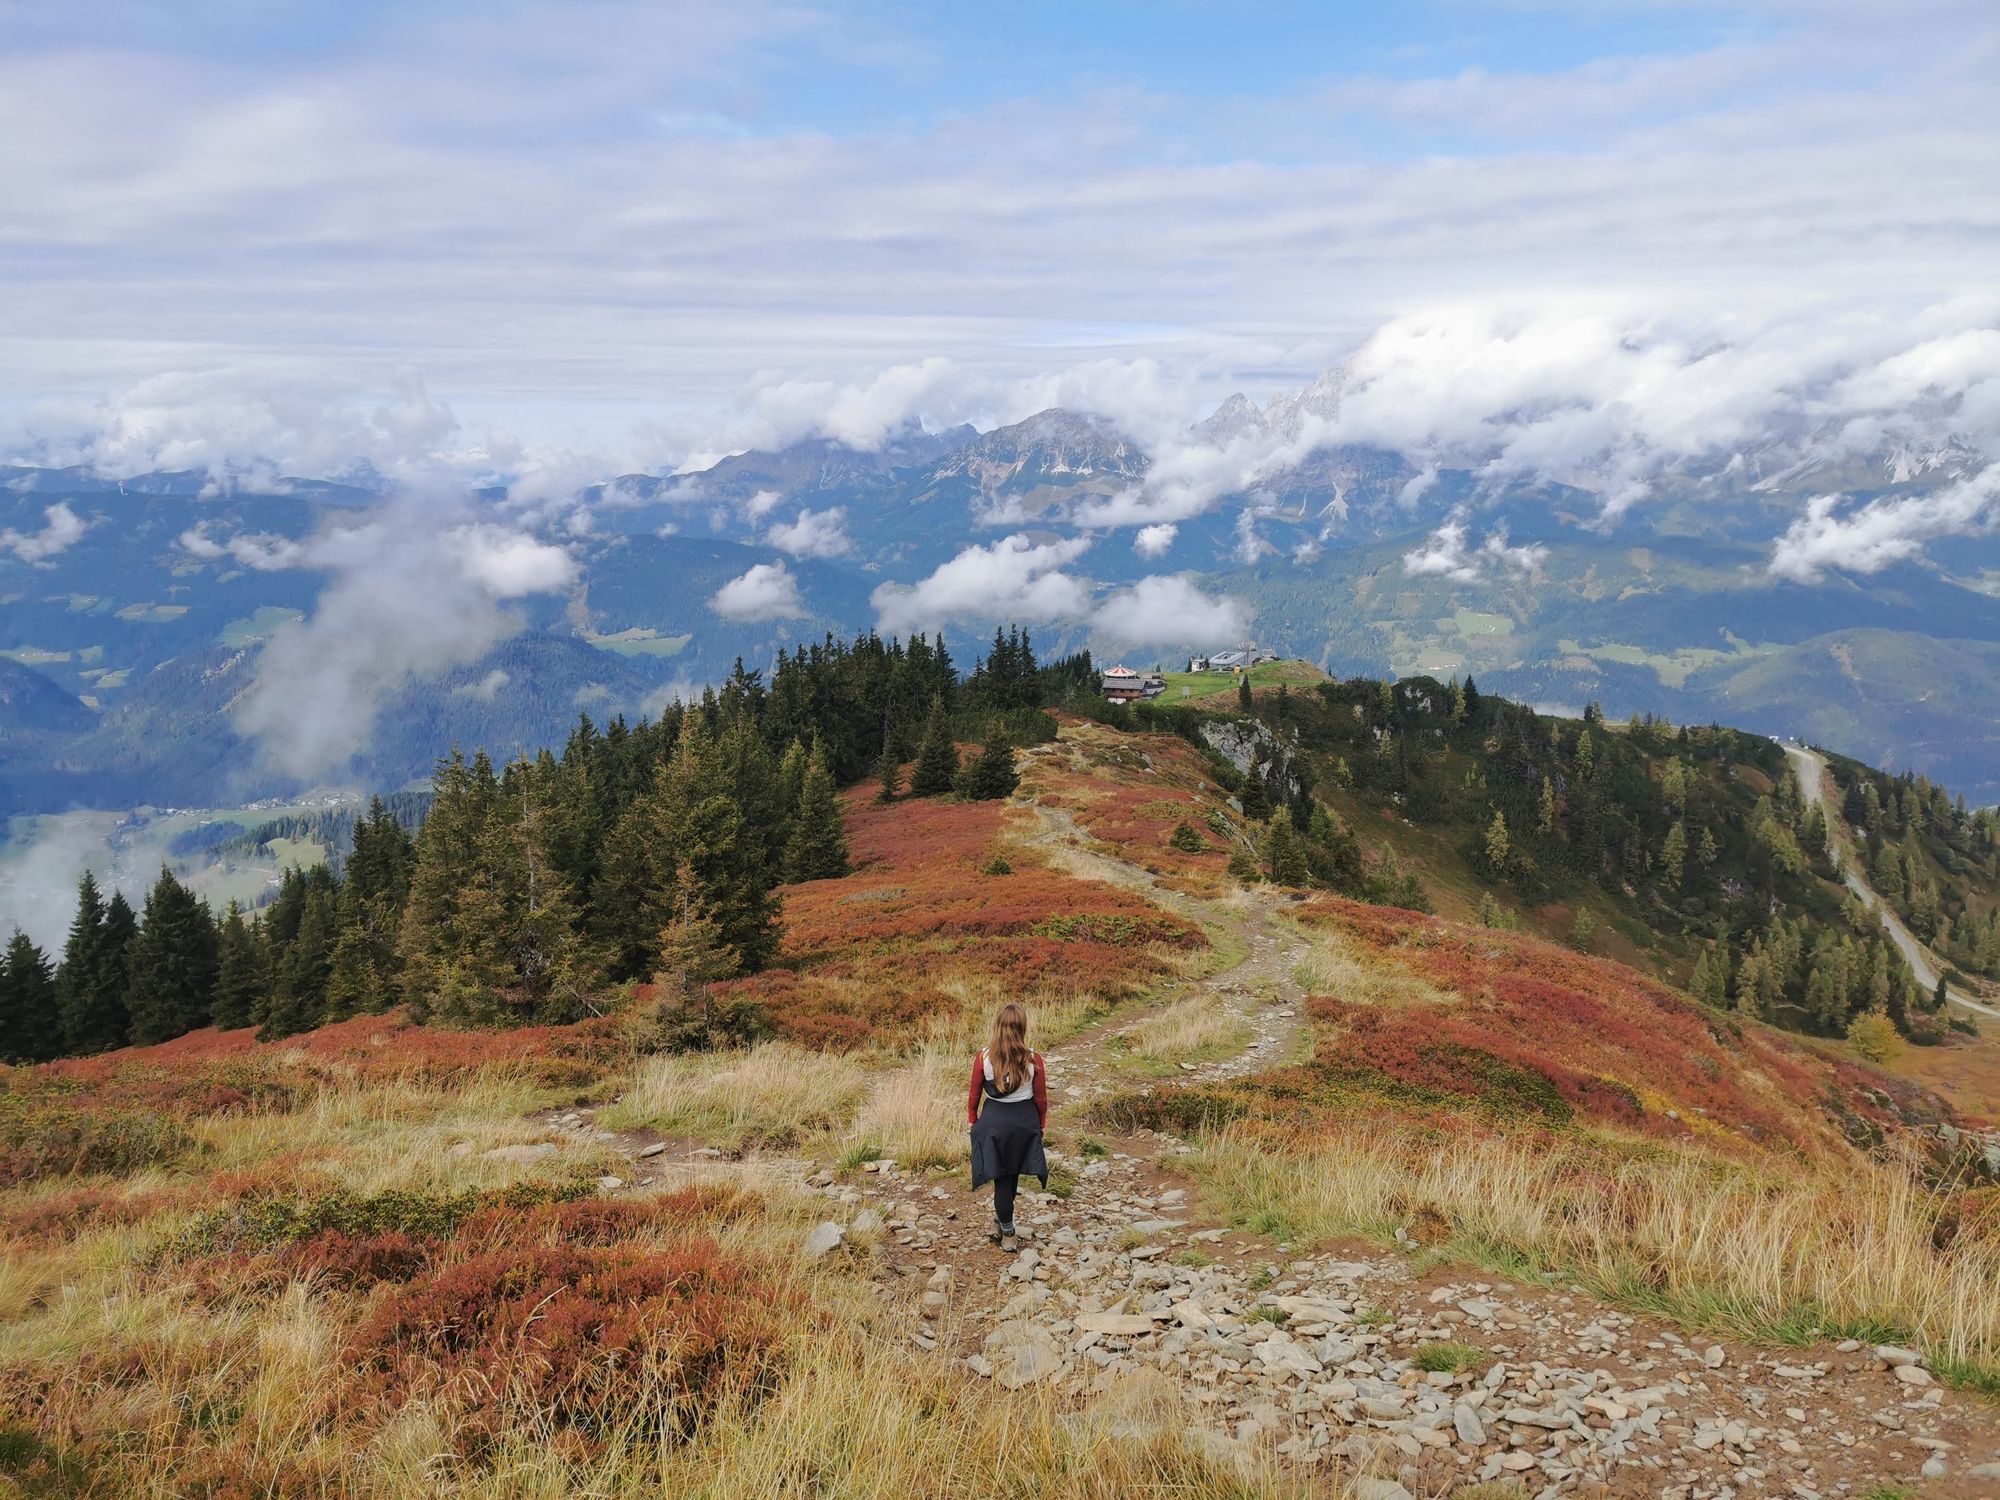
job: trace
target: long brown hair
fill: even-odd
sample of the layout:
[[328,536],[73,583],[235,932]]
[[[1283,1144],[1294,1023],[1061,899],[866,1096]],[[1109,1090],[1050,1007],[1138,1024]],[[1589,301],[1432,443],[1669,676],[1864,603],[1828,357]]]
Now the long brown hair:
[[1030,1071],[1032,1056],[1026,1042],[1027,1014],[1019,1003],[1009,1002],[1001,1007],[995,1017],[987,1050],[987,1058],[993,1069],[995,1084],[1001,1094],[1013,1093],[1026,1079]]

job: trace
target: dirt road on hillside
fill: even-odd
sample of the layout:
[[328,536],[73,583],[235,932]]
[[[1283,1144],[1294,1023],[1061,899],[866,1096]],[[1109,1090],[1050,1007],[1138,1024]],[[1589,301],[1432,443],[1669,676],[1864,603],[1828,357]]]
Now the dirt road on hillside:
[[[1829,804],[1824,793],[1829,770],[1824,757],[1804,746],[1784,744],[1808,806],[1821,806],[1836,846],[1844,883],[1877,917],[1911,969],[1918,985],[1927,993],[1935,992],[1940,976],[1939,961],[1908,929],[1891,907],[1872,888],[1864,875],[1865,864],[1858,856],[1852,836],[1838,810]],[[1975,999],[1959,988],[1947,986],[1949,1001],[1989,1018],[2000,1019],[2000,1010]]]

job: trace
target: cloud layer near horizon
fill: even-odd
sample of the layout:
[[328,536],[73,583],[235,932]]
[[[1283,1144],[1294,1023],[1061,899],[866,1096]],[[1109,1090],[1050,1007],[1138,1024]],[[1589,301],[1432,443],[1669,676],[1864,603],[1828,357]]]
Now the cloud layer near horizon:
[[[1145,72],[926,94],[949,55],[915,20],[797,3],[479,7],[420,0],[386,21],[363,9],[322,48],[255,47],[110,5],[0,17],[0,128],[26,147],[0,162],[12,319],[0,403],[14,451],[112,470],[205,467],[225,484],[354,472],[507,481],[526,518],[557,521],[576,485],[814,435],[870,449],[916,422],[994,424],[1055,404],[1104,413],[1154,454],[1148,480],[1077,517],[1164,552],[1163,530],[1265,480],[1324,442],[1378,443],[1503,481],[1557,481],[1590,491],[1606,516],[1643,503],[1674,466],[1730,459],[1777,431],[1808,430],[1834,450],[1957,435],[1990,457],[2000,422],[2000,310],[1993,295],[2000,14],[1979,0],[1748,4],[1703,29],[1674,9],[1671,41],[1578,21],[1540,63],[1455,57],[1420,15],[1417,49],[1357,50],[1336,29],[1274,28],[1267,49],[1325,54],[1267,87]],[[1236,386],[1268,398],[1345,359],[1344,383],[1268,426],[1189,443],[1186,424]],[[796,557],[836,555],[844,532],[828,518],[777,514],[767,539]],[[1875,511],[1869,526],[1984,525],[1974,512]],[[909,102],[896,111],[841,112],[857,87]],[[1821,556],[1857,531],[1816,524]]]

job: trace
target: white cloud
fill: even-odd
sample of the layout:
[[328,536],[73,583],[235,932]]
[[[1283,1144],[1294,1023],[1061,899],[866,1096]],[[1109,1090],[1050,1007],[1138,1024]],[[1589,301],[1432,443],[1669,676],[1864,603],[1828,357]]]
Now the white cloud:
[[228,555],[228,549],[207,536],[207,523],[204,522],[183,531],[177,538],[177,545],[194,557],[204,560],[216,560]]
[[62,552],[84,535],[91,523],[80,516],[65,502],[58,502],[43,508],[44,525],[38,532],[24,533],[11,528],[0,532],[0,551],[9,551],[22,563],[38,564]]
[[257,571],[282,571],[311,565],[311,551],[306,544],[276,534],[236,533],[223,544],[223,549],[235,562]]
[[455,695],[492,703],[511,680],[510,674],[503,669],[493,668],[475,683],[465,684],[454,689]]
[[778,490],[764,489],[756,492],[746,501],[744,507],[746,516],[753,520],[760,520],[778,505],[784,498]]
[[242,489],[282,492],[286,476],[325,478],[361,473],[414,482],[435,473],[459,427],[451,408],[433,400],[421,381],[407,371],[397,374],[390,395],[372,398],[358,382],[221,367],[149,375],[118,393],[90,403],[53,402],[40,409],[43,429],[55,434],[48,457],[85,464],[118,478],[150,471],[206,470],[217,492]]
[[1463,519],[1453,518],[1438,528],[1423,547],[1407,552],[1403,558],[1404,571],[1411,576],[1440,575],[1459,582],[1475,582],[1486,576],[1494,565],[1519,574],[1534,574],[1546,559],[1549,550],[1541,544],[1508,545],[1505,526],[1494,529],[1478,547],[1471,546],[1468,525]]
[[[842,99],[938,61],[886,23],[760,0],[661,7],[606,0],[580,28],[545,6],[465,12],[419,0],[315,53],[187,44],[104,6],[45,7],[0,58],[0,135],[35,144],[0,163],[15,261],[0,409],[18,413],[7,441],[42,461],[211,470],[226,489],[353,471],[413,484],[496,476],[523,507],[553,502],[615,451],[641,468],[814,434],[875,448],[917,422],[1005,421],[1058,402],[1106,413],[1156,455],[1147,483],[1085,510],[1093,527],[1172,524],[1260,486],[1321,442],[1379,443],[1477,470],[1491,485],[1558,480],[1592,490],[1607,517],[1643,501],[1677,464],[1730,457],[1776,424],[1824,424],[1829,443],[1924,442],[1942,426],[1992,454],[2000,421],[1989,227],[2000,210],[1990,83],[2000,62],[2000,15],[1980,0],[1758,7],[1756,22],[1725,42],[1529,67],[1449,46],[1411,55],[1393,76],[1350,72],[1187,103],[1131,62],[1104,87],[959,91],[881,122],[762,108],[788,68],[824,68]],[[1336,403],[1217,447],[1188,440],[1185,417],[1240,383],[1263,397],[1352,354]],[[48,389],[119,393],[47,404]]]
[[564,549],[491,524],[474,524],[453,529],[446,538],[458,548],[460,567],[494,599],[508,600],[535,593],[554,592],[568,586],[577,572],[575,562]]
[[502,607],[506,601],[569,587],[576,565],[563,549],[469,515],[466,502],[450,495],[402,495],[372,511],[340,516],[328,528],[301,543],[237,535],[226,545],[233,558],[259,568],[305,567],[331,574],[309,620],[277,631],[258,659],[255,681],[234,707],[237,727],[258,741],[271,764],[292,775],[313,776],[339,770],[367,745],[381,699],[405,683],[475,659],[519,628],[520,619]]
[[882,630],[893,635],[934,628],[953,618],[969,618],[1029,622],[1079,618],[1089,609],[1089,585],[1062,570],[1090,549],[1088,537],[1038,542],[1016,533],[986,546],[968,546],[915,585],[883,584],[870,595]]
[[771,545],[797,558],[831,557],[843,555],[852,549],[853,543],[845,529],[846,511],[844,507],[834,507],[824,511],[803,510],[793,523],[772,525],[767,531],[764,539]]
[[1794,522],[1776,544],[1769,570],[1776,575],[1804,583],[1817,582],[1829,568],[1867,574],[1915,557],[1926,542],[1940,537],[1993,530],[2000,525],[2000,464],[1991,465],[1972,476],[1933,493],[1903,498],[1878,499],[1844,515],[1837,512],[1841,497],[1826,494],[1809,501],[1805,515]]
[[1397,503],[1404,508],[1414,508],[1422,497],[1435,485],[1439,472],[1434,464],[1426,466],[1404,483],[1398,493]]
[[1039,542],[1018,533],[986,546],[969,546],[914,586],[883,584],[872,596],[883,631],[897,634],[936,627],[949,620],[966,618],[1028,623],[1050,621],[1075,622],[1119,644],[1188,644],[1216,638],[1236,639],[1244,634],[1249,616],[1239,600],[1207,596],[1186,577],[1150,575],[1097,601],[1089,584],[1064,570],[1091,546],[1089,537]]
[[1094,633],[1126,645],[1196,645],[1235,641],[1247,635],[1250,617],[1245,606],[1233,597],[1205,595],[1194,583],[1180,576],[1160,575],[1145,577],[1131,587],[1114,591],[1093,614],[1091,624]]
[[1135,535],[1133,546],[1135,552],[1142,558],[1157,559],[1170,551],[1178,535],[1178,525],[1163,522],[1150,524],[1139,528]]
[[724,584],[711,599],[711,607],[719,616],[738,621],[764,621],[799,617],[806,613],[795,576],[783,562],[753,565],[746,572]]

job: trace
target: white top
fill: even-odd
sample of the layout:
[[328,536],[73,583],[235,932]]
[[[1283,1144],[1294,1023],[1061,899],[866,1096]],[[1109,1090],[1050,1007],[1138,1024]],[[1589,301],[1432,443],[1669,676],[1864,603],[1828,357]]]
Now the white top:
[[[1031,1100],[1034,1095],[1035,1064],[1031,1053],[1027,1071],[1021,1083],[1012,1093],[989,1095],[998,1102],[1020,1102]],[[980,1056],[984,1078],[989,1082],[995,1081],[995,1070],[986,1049],[981,1049]]]

